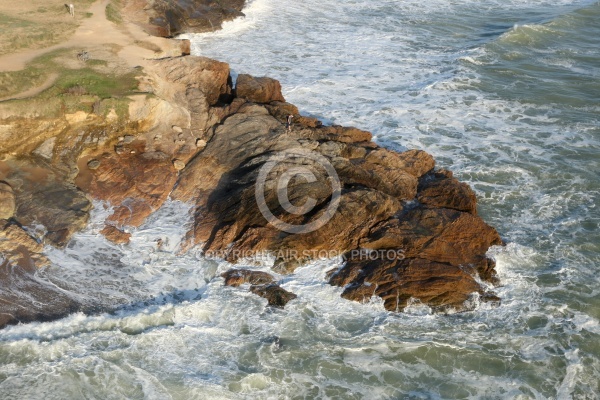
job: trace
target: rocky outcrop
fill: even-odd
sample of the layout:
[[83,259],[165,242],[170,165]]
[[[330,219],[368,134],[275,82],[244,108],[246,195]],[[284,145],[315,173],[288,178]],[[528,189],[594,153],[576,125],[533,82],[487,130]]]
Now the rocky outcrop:
[[185,32],[205,32],[220,29],[222,22],[244,15],[241,11],[244,5],[245,0],[222,0],[218,1],[206,0],[129,0],[125,10],[128,19],[139,24],[149,33],[156,36],[173,37]]
[[469,268],[417,258],[387,257],[390,253],[386,251],[370,257],[350,259],[342,269],[333,274],[330,283],[334,285],[345,287],[341,297],[351,300],[362,302],[368,302],[374,295],[383,299],[385,308],[392,311],[401,311],[412,302],[416,301],[429,306],[435,311],[465,310],[476,303],[476,299],[498,303],[500,299],[483,289],[473,278],[474,271]]
[[285,102],[281,92],[281,84],[276,80],[271,78],[265,77],[256,78],[246,74],[240,74],[237,79],[235,91],[237,97],[256,103],[269,103],[274,101],[281,102]]
[[434,207],[447,208],[477,214],[476,203],[476,196],[472,189],[466,184],[460,182],[454,178],[451,171],[442,170],[423,176],[419,183],[418,197],[417,198],[420,203]]
[[[490,246],[501,243],[498,233],[476,216],[476,201],[472,190],[445,171],[435,171],[434,159],[424,151],[414,150],[399,153],[382,148],[371,142],[371,133],[350,127],[325,126],[314,120],[296,115],[291,133],[283,126],[288,112],[298,112],[281,95],[279,83],[271,79],[241,75],[233,92],[226,65],[203,58],[187,58],[155,61],[148,83],[153,92],[191,113],[189,119],[169,128],[179,135],[190,132],[191,138],[203,146],[192,146],[186,156],[146,134],[129,139],[121,138],[113,147],[101,148],[81,158],[77,185],[95,198],[107,201],[115,208],[103,232],[112,240],[121,243],[128,241],[127,227],[138,226],[169,197],[195,204],[194,225],[188,234],[186,248],[201,246],[204,251],[219,254],[233,263],[246,252],[269,252],[277,256],[274,267],[279,273],[291,273],[299,266],[324,254],[342,254],[363,249],[403,254],[401,259],[380,259],[378,265],[384,272],[402,265],[405,276],[397,275],[396,283],[385,281],[391,274],[377,271],[365,276],[354,273],[371,261],[355,259],[333,275],[331,284],[352,287],[344,292],[347,299],[362,300],[367,293],[383,296],[387,309],[403,309],[408,301],[419,300],[437,309],[468,309],[472,293],[479,293],[482,299],[492,299],[477,279],[495,282],[493,262],[484,255]],[[421,296],[409,272],[414,270],[420,268],[418,278],[428,294]],[[438,284],[444,265],[448,276],[461,277]],[[385,287],[387,291],[369,291],[371,286]],[[391,292],[395,292],[396,304],[390,300]],[[350,275],[356,280],[340,279]]]
[[[290,134],[282,126],[281,108],[291,108],[276,95],[263,96],[270,81],[243,76],[246,101],[216,129],[211,141],[184,169],[172,194],[173,199],[196,202],[195,225],[189,236],[189,246],[201,245],[205,251],[220,253],[233,262],[248,251],[268,251],[278,255],[275,266],[278,272],[287,273],[325,251],[343,253],[364,249],[402,254],[402,258],[380,259],[377,264],[384,271],[395,268],[396,283],[389,280],[390,273],[378,271],[363,276],[356,273],[371,264],[368,258],[350,261],[332,277],[331,284],[352,287],[344,292],[347,299],[362,300],[365,294],[382,296],[389,310],[403,309],[409,300],[419,300],[439,310],[470,308],[472,293],[479,293],[482,299],[494,299],[478,281],[479,277],[494,282],[493,262],[485,256],[488,247],[502,243],[497,233],[476,215],[476,202],[472,190],[445,171],[435,171],[433,157],[422,151],[414,150],[398,153],[380,147],[370,141],[370,133],[356,129],[296,123]],[[295,171],[285,182],[286,207],[282,202],[280,180],[286,172]],[[270,98],[275,100],[263,105],[247,101],[253,99],[262,103]],[[382,285],[386,291],[369,290]],[[391,302],[391,291],[398,301]],[[311,208],[301,210],[310,201]],[[293,229],[308,226],[316,229]],[[257,191],[262,192],[262,197],[257,199]],[[348,275],[355,279],[340,279]]]

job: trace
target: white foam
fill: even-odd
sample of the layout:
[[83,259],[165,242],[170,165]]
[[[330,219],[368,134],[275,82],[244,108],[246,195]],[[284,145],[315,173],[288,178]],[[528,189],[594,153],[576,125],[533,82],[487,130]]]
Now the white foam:
[[[585,311],[599,294],[594,259],[587,255],[594,251],[598,190],[589,176],[598,164],[591,155],[598,150],[597,105],[591,104],[576,109],[585,117],[573,122],[568,111],[553,104],[537,104],[502,87],[490,70],[507,68],[527,56],[527,47],[506,47],[506,53],[495,49],[518,31],[544,35],[544,23],[520,20],[529,14],[547,16],[582,2],[537,0],[481,1],[323,1],[287,2],[255,0],[244,10],[246,17],[224,24],[223,31],[193,37],[193,52],[230,62],[234,71],[280,78],[287,100],[298,105],[303,112],[333,122],[372,130],[378,142],[397,149],[424,148],[434,155],[439,166],[451,168],[459,178],[471,184],[479,195],[480,212],[509,242],[508,246],[491,249],[502,285],[495,289],[503,301],[497,309],[474,298],[475,312],[439,315],[414,301],[401,315],[384,310],[381,298],[362,304],[340,299],[342,289],[325,283],[325,272],[340,265],[340,260],[320,260],[300,268],[290,276],[276,276],[282,287],[299,295],[282,310],[269,308],[266,301],[243,288],[224,287],[219,274],[231,267],[229,263],[204,259],[196,253],[178,254],[179,245],[190,221],[189,206],[170,201],[138,229],[133,229],[129,245],[113,245],[99,235],[109,210],[97,204],[91,225],[62,250],[47,248],[48,256],[57,265],[39,273],[84,303],[113,307],[114,312],[95,315],[74,314],[60,321],[13,326],[0,331],[0,392],[18,398],[80,398],[84,392],[106,399],[117,391],[130,398],[293,398],[478,398],[485,397],[530,398],[569,397],[595,385],[600,367],[597,351],[580,345],[584,339],[591,343],[600,335],[599,320]],[[542,58],[572,72],[573,52],[566,59],[546,52]],[[239,266],[269,271],[269,262],[258,265],[248,260]],[[570,237],[589,238],[589,243],[575,241]],[[587,158],[579,164],[574,154]]]

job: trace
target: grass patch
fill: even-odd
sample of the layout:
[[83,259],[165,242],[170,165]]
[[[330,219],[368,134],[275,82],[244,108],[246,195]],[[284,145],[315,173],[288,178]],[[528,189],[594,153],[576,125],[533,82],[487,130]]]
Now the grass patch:
[[45,103],[42,114],[51,115],[58,113],[70,113],[78,111],[92,112],[95,103],[102,103],[103,115],[114,108],[120,117],[127,116],[129,99],[125,97],[137,91],[138,82],[135,78],[140,72],[133,70],[125,74],[118,75],[105,73],[94,70],[94,66],[104,66],[108,64],[105,60],[89,60],[81,69],[68,69],[58,61],[65,57],[75,57],[76,52],[72,49],[61,49],[43,55],[37,58],[24,69],[20,71],[0,73],[0,98],[13,96],[19,93],[44,83],[51,74],[59,74],[53,86],[32,98],[18,101],[28,101]]
[[[74,32],[77,26],[77,22],[73,20],[61,20],[60,14],[54,11],[50,8],[41,7],[32,10],[31,14],[25,15],[12,15],[8,13],[0,13],[0,25],[2,28],[0,31],[0,55],[15,52],[27,48],[35,49],[50,46],[66,39]],[[40,23],[37,19],[43,19],[44,21]]]
[[57,80],[54,86],[59,89],[63,93],[67,93],[69,89],[77,86],[79,91],[85,90],[85,93],[96,96],[102,99],[130,94],[136,90],[138,81],[133,78],[137,74],[132,73],[120,76],[100,74],[90,68],[86,68],[75,70],[69,70],[68,73],[62,74]]
[[98,59],[91,59],[87,61],[86,64],[87,65],[91,67],[96,66],[107,66],[108,64],[108,62],[104,60]]
[[108,20],[118,25],[122,23],[123,21],[122,16],[120,11],[122,6],[121,1],[122,0],[112,0],[108,5],[105,10],[107,20]]

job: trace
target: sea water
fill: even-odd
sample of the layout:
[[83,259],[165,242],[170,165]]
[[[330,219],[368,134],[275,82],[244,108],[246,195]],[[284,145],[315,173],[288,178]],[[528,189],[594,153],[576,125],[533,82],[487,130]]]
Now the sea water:
[[242,399],[246,398],[437,399],[447,398],[490,399],[597,399],[600,391],[600,4],[596,1],[497,0],[483,1],[253,0],[245,8],[246,17],[225,24],[220,32],[192,36],[194,53],[230,62],[233,74],[246,73],[280,79],[286,100],[297,105],[302,113],[330,123],[355,126],[371,131],[379,144],[397,150],[421,148],[435,156],[438,167],[448,168],[477,191],[480,215],[498,230],[508,246],[491,249],[502,284],[497,291],[503,302],[497,309],[481,303],[473,312],[439,315],[416,303],[399,314],[385,311],[380,301],[360,304],[340,299],[341,289],[325,284],[325,272],[340,260],[322,260],[300,268],[291,276],[277,276],[283,287],[299,295],[282,310],[266,307],[266,301],[242,289],[224,287],[219,274],[231,267],[225,262],[204,259],[198,252],[179,253],[179,244],[191,220],[188,205],[170,201],[133,234],[131,245],[113,246],[97,233],[108,210],[97,203],[91,227],[77,235],[64,250],[46,249],[54,265],[38,273],[38,279],[62,288],[85,304],[116,310],[101,314],[75,314],[58,321],[14,326],[0,331],[0,399]]

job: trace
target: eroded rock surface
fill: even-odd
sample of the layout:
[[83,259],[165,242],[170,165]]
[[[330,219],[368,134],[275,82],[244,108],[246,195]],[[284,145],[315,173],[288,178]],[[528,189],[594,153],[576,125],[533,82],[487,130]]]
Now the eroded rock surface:
[[[477,280],[495,282],[494,263],[484,255],[490,246],[501,244],[499,234],[476,215],[476,198],[468,185],[458,182],[448,171],[435,171],[434,159],[424,151],[414,150],[398,153],[380,147],[370,141],[370,133],[353,128],[325,127],[313,121],[296,120],[292,132],[285,131],[282,118],[292,108],[274,92],[272,81],[243,76],[244,99],[236,99],[236,111],[215,128],[214,134],[203,150],[186,165],[171,196],[177,200],[196,202],[195,222],[188,239],[188,246],[201,245],[205,251],[221,253],[232,262],[247,250],[272,252],[279,255],[274,267],[281,273],[291,272],[323,251],[347,252],[358,249],[389,250],[402,254],[402,259],[380,259],[377,265],[385,271],[396,267],[396,281],[389,279],[390,273],[374,273],[365,277],[350,273],[356,280],[341,280],[336,277],[348,270],[360,270],[369,263],[369,259],[358,259],[348,263],[331,280],[332,285],[349,286],[343,297],[361,301],[367,293],[381,296],[389,310],[403,309],[409,301],[420,301],[438,310],[465,310],[473,306],[472,295],[477,292],[483,300],[496,300]],[[287,171],[297,171],[285,180],[285,197],[289,202],[287,208],[282,203],[280,180]],[[288,231],[289,226],[316,226],[308,231]],[[384,285],[386,289],[377,291],[368,288]],[[257,181],[262,195],[257,198]],[[312,207],[302,209],[308,201]],[[301,174],[310,171],[310,178]]]

